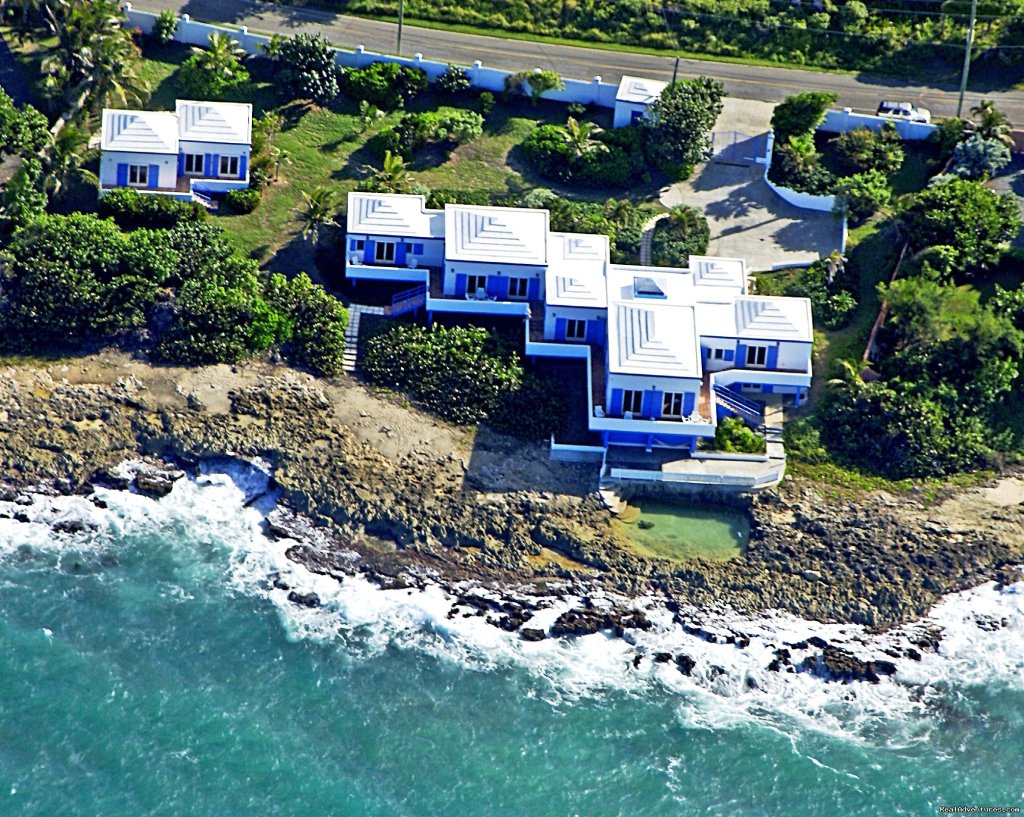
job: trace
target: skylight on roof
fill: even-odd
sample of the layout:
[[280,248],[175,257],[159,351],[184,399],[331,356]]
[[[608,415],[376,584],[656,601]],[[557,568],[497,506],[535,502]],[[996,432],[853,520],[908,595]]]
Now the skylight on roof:
[[659,284],[654,278],[648,277],[634,277],[634,296],[638,298],[648,298],[665,299],[667,296]]

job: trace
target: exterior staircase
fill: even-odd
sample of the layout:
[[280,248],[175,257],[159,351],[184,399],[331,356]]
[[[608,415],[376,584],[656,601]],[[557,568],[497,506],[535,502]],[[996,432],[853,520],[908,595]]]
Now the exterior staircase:
[[349,318],[345,334],[345,348],[343,355],[342,367],[345,372],[352,373],[356,370],[358,353],[359,326],[362,314],[385,315],[385,308],[352,303],[349,307]]
[[727,387],[715,384],[714,389],[715,396],[718,403],[731,412],[757,428],[765,424],[763,412],[760,405]]
[[651,264],[651,252],[654,229],[657,223],[668,216],[668,213],[660,213],[647,221],[643,228],[639,252],[640,262],[641,266],[647,266]]
[[394,296],[390,305],[383,310],[383,314],[389,317],[393,317],[413,311],[425,305],[427,289],[426,285],[420,285],[398,293]]

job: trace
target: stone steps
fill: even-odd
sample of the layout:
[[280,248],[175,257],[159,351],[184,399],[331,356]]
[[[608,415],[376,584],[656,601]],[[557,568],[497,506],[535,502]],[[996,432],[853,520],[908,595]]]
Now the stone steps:
[[349,319],[345,334],[345,348],[343,353],[342,370],[348,373],[352,373],[356,370],[358,358],[358,345],[360,321],[362,314],[385,315],[385,308],[352,303],[349,307]]

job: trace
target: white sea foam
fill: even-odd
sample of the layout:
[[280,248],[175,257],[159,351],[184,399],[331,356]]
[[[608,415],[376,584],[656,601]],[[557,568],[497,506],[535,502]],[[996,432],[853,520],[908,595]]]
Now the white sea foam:
[[[102,510],[87,498],[33,496],[32,504],[0,503],[0,513],[24,512],[31,522],[0,519],[0,555],[13,552],[21,543],[43,550],[103,548],[125,536],[181,533],[183,561],[196,554],[195,547],[215,548],[223,555],[206,566],[225,578],[234,592],[264,596],[275,605],[291,637],[339,643],[357,660],[371,660],[387,648],[414,649],[477,671],[525,667],[542,684],[528,692],[555,701],[609,692],[677,695],[686,703],[676,708],[681,724],[693,729],[722,728],[756,721],[783,734],[793,734],[796,727],[867,741],[884,732],[887,743],[916,743],[941,724],[942,704],[954,689],[994,683],[1024,690],[1024,581],[1003,589],[990,584],[946,597],[921,624],[875,636],[856,626],[810,622],[780,612],[751,617],[726,610],[682,610],[682,618],[698,621],[704,631],[730,633],[750,639],[747,647],[709,641],[683,631],[666,608],[654,599],[636,601],[655,626],[620,639],[602,634],[529,642],[495,627],[473,608],[462,606],[441,587],[383,590],[358,575],[340,580],[312,573],[284,555],[294,542],[267,538],[261,521],[274,502],[265,469],[221,463],[192,480],[180,480],[167,497],[157,500],[126,491],[96,489],[107,508]],[[827,683],[810,673],[767,670],[778,648],[788,647],[795,665],[818,650],[790,647],[816,635],[863,658],[895,661],[898,673],[876,685]],[[923,625],[943,628],[939,652],[922,651],[921,661],[891,657],[886,650],[905,651]],[[526,625],[546,629],[574,602],[551,597]],[[86,533],[54,534],[51,525],[61,520],[79,519],[95,530]],[[673,661],[657,662],[658,653],[689,656],[696,663],[690,676],[683,675]],[[320,607],[305,607],[288,600],[290,592],[318,595]]]

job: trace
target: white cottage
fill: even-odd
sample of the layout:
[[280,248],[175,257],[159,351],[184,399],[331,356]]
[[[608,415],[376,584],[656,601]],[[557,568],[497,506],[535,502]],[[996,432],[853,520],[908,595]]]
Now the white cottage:
[[143,111],[104,109],[102,117],[100,173],[101,193],[120,187],[129,187],[184,199],[248,187],[252,124],[252,106],[247,103],[208,102],[177,100],[175,112]]
[[663,90],[667,87],[668,83],[650,79],[628,76],[623,76],[621,80],[617,91],[614,110],[613,126],[617,128],[630,125],[643,118],[649,118],[649,110],[651,105],[658,100]]

